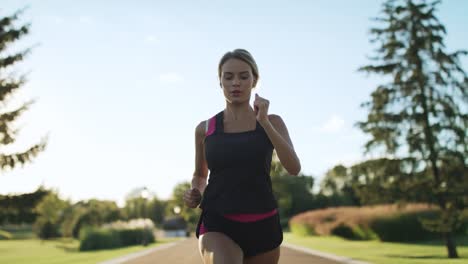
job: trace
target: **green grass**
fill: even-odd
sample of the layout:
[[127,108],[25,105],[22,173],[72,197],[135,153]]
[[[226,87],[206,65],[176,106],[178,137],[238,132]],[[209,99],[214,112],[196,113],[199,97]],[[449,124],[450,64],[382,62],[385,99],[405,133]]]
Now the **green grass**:
[[284,241],[288,243],[342,256],[377,264],[442,264],[464,264],[468,263],[468,236],[460,237],[456,239],[458,252],[460,259],[448,259],[446,248],[442,241],[430,241],[422,243],[392,243],[376,241],[350,241],[337,237],[319,237],[315,236],[303,237],[295,235],[291,233],[284,233]]
[[127,247],[118,249],[83,252],[78,252],[79,241],[75,240],[66,240],[66,239],[47,241],[42,241],[35,239],[29,239],[25,240],[4,240],[0,241],[0,263],[7,263],[24,264],[28,263],[43,264],[56,264],[60,263],[75,264],[95,263],[142,250],[169,242],[175,241],[178,239],[162,239],[157,242],[150,245],[148,247],[138,246]]

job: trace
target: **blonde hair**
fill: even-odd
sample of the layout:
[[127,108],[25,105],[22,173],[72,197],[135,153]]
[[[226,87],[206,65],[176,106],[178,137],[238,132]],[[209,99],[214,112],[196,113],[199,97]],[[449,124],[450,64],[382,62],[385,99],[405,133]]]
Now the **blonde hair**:
[[251,67],[252,73],[255,79],[254,83],[254,87],[258,81],[259,77],[259,74],[258,67],[253,57],[247,50],[243,49],[235,49],[235,50],[225,53],[221,59],[218,66],[218,76],[221,80],[222,68],[222,67],[227,60],[232,59],[238,59],[245,62],[246,63]]

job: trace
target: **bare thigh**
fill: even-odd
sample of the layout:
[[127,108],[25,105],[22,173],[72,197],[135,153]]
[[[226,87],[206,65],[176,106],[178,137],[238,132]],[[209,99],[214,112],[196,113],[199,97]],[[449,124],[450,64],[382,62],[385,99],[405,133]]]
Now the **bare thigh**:
[[199,248],[202,259],[205,264],[243,264],[243,252],[239,246],[230,238],[224,234],[219,232],[207,232],[199,237]]
[[254,256],[246,258],[244,260],[243,264],[277,264],[279,260],[280,254],[280,247],[277,247],[277,248],[267,252]]

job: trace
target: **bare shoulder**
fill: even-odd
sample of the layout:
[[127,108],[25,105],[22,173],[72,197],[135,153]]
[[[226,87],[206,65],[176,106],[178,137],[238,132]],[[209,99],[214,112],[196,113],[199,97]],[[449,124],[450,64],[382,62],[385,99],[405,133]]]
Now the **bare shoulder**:
[[278,131],[291,146],[293,146],[292,142],[289,135],[288,129],[285,124],[282,118],[279,115],[273,114],[268,115],[270,122],[275,129],[276,130]]
[[268,116],[270,121],[272,125],[276,128],[281,127],[285,127],[285,124],[283,120],[280,115],[275,114],[271,114],[269,115]]
[[205,136],[206,127],[206,123],[207,121],[205,120],[203,121],[201,121],[196,127],[196,137],[200,139],[203,139]]

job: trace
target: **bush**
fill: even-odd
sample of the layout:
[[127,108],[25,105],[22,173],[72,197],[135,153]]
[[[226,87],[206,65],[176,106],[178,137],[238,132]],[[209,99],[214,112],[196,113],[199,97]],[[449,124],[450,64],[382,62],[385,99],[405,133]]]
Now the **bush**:
[[283,229],[285,229],[289,228],[289,219],[287,218],[281,218],[280,220],[280,224]]
[[155,238],[152,231],[149,229],[124,229],[122,230],[115,230],[119,235],[122,246],[145,244],[145,239],[147,243],[153,243],[155,242]]
[[309,236],[314,235],[316,234],[313,228],[313,227],[310,226],[306,224],[296,223],[292,223],[290,224],[291,232],[294,234],[301,236]]
[[105,229],[85,229],[80,235],[81,240],[80,245],[79,251],[85,251],[101,249],[107,249],[120,247],[122,243],[121,243],[119,235],[115,230]]
[[366,236],[372,236],[371,232],[369,230],[370,226],[370,222],[379,217],[392,216],[403,213],[411,212],[428,211],[430,206],[423,204],[410,204],[400,209],[397,204],[391,205],[366,206],[362,207],[341,207],[331,208],[309,211],[292,217],[290,223],[293,224],[305,224],[311,227],[317,235],[327,236],[333,234],[330,232],[340,224],[343,223],[351,227],[360,227],[365,234],[370,233]]
[[[6,225],[0,226],[0,233],[3,231],[10,234],[12,236],[8,239],[31,239],[36,238],[35,234],[34,234],[32,225],[30,224],[19,224],[21,225],[13,224],[10,224]],[[0,234],[0,240],[8,238],[5,238],[9,236],[8,235],[7,236],[2,238],[2,235]]]
[[456,234],[464,235],[468,235],[468,208],[464,210],[463,210],[460,217],[461,222],[462,222],[459,228],[456,230],[455,231]]
[[331,234],[334,235],[347,239],[352,240],[370,240],[375,239],[378,237],[377,236],[371,229],[367,227],[355,226],[350,226],[344,223],[342,223],[331,229]]
[[374,230],[382,241],[395,242],[403,242],[418,241],[438,238],[440,235],[437,233],[431,232],[423,228],[422,224],[419,220],[420,217],[432,219],[437,217],[437,211],[424,211],[422,212],[415,212],[403,214],[399,214],[392,216],[377,218],[372,222],[370,223],[372,230]]
[[0,240],[5,239],[11,239],[13,237],[12,234],[6,231],[2,230],[0,230]]
[[37,236],[42,239],[47,239],[54,238],[62,236],[61,235],[59,231],[59,226],[58,224],[54,224],[42,218],[38,218],[36,222],[33,227],[33,229]]
[[80,251],[85,251],[101,249],[105,249],[123,247],[133,245],[137,245],[151,243],[155,242],[155,238],[153,234],[151,229],[116,229],[102,228],[98,229],[88,228],[84,228],[80,234]]
[[331,234],[334,235],[347,239],[354,240],[359,240],[359,236],[353,229],[353,228],[343,223],[335,227],[331,230]]
[[[304,235],[311,234],[323,236],[335,235],[349,239],[380,239],[383,241],[414,241],[439,238],[440,234],[426,230],[418,219],[434,219],[439,218],[440,211],[435,205],[421,204],[407,204],[401,207],[396,204],[391,205],[383,205],[356,207],[344,207],[330,208],[310,211],[296,215],[290,219],[290,225],[293,230],[294,226],[296,233]],[[462,225],[453,232],[456,234],[466,234],[468,231],[468,210],[465,210],[460,217]]]
[[354,228],[355,232],[357,232],[361,238],[361,240],[376,240],[380,238],[378,236],[370,227],[366,226],[357,226],[355,227]]

